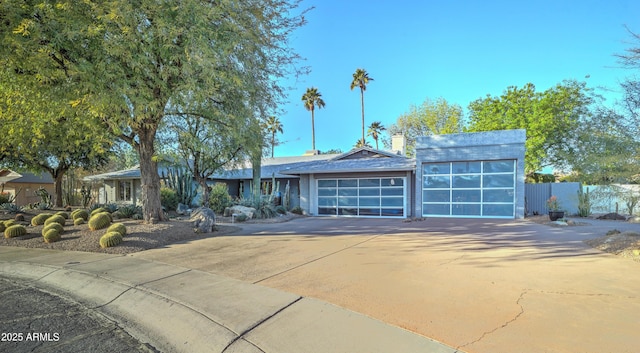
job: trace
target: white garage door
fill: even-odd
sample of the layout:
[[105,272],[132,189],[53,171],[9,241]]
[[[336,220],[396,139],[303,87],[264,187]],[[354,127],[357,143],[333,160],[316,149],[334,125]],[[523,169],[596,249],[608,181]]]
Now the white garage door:
[[475,217],[514,218],[515,206],[515,160],[499,160],[495,161],[482,161],[431,163],[423,164],[423,190],[422,214],[426,217],[432,216],[443,217]]
[[405,217],[406,183],[405,178],[346,178],[342,179],[323,179],[317,180],[317,189],[318,215],[375,217]]

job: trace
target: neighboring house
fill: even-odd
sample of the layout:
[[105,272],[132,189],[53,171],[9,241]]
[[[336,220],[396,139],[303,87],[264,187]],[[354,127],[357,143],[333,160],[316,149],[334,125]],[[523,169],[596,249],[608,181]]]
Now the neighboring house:
[[20,173],[13,172],[5,169],[6,170],[0,170],[0,189],[15,196],[14,204],[21,206],[36,203],[41,201],[41,198],[34,193],[40,188],[44,188],[49,194],[53,195],[55,191],[55,186],[54,181],[50,175],[46,173],[38,175],[24,172]]
[[[402,153],[383,151],[365,147],[357,148],[343,154],[269,158],[263,159],[261,168],[262,192],[270,193],[274,178],[282,193],[289,183],[291,207],[300,206],[308,215],[327,216],[373,217],[467,217],[524,218],[524,145],[526,136],[524,129],[421,137],[417,141],[415,159],[405,157]],[[98,175],[84,179],[103,181],[104,185],[99,202],[136,202],[140,194],[140,173],[138,168]],[[209,183],[223,182],[227,184],[230,195],[249,197],[253,170],[247,165],[214,175]],[[393,151],[404,151],[403,139],[393,136]]]

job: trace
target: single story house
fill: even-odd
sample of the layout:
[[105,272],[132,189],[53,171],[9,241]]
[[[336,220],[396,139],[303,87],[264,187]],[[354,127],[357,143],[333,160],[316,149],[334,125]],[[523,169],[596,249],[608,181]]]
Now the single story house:
[[[307,214],[315,216],[384,217],[467,217],[524,218],[524,158],[526,134],[524,130],[497,131],[430,136],[417,139],[415,159],[404,156],[404,138],[394,136],[392,152],[363,147],[340,154],[326,155],[315,154],[296,157],[263,158],[260,178],[270,191],[273,178],[279,183],[281,193],[289,183],[291,207],[300,206]],[[109,173],[86,178],[103,181],[100,202],[136,201],[139,197],[140,169],[134,169]],[[222,172],[211,177],[211,183],[222,182],[226,183],[232,196],[249,196],[253,170],[248,165]]]
[[0,172],[0,191],[12,194],[15,198],[14,204],[21,206],[36,203],[41,201],[40,196],[36,195],[34,192],[40,188],[44,188],[48,193],[53,195],[55,192],[55,184],[53,179],[49,173],[36,174],[25,172],[18,173],[7,169],[2,169]]

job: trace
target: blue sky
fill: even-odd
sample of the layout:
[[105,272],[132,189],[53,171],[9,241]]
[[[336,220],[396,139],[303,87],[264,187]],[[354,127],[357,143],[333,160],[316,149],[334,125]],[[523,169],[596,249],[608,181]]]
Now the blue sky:
[[388,127],[413,104],[419,105],[427,98],[441,97],[466,109],[469,103],[488,94],[498,96],[509,86],[522,86],[530,81],[541,91],[551,87],[565,79],[585,80],[590,88],[607,88],[608,104],[619,98],[618,82],[632,73],[619,67],[614,54],[623,52],[632,42],[625,25],[635,32],[640,32],[640,2],[635,0],[583,1],[504,1],[320,0],[305,0],[301,7],[316,7],[306,15],[308,24],[294,33],[290,45],[307,60],[303,63],[311,67],[311,74],[286,82],[292,89],[280,119],[284,126],[284,133],[278,137],[284,142],[275,149],[275,156],[295,156],[311,149],[311,114],[302,106],[301,97],[308,87],[318,87],[327,106],[315,112],[316,148],[323,151],[334,148],[349,151],[361,135],[360,94],[358,89],[350,90],[349,86],[356,68],[365,68],[373,79],[365,93],[365,113],[366,125],[378,120]]

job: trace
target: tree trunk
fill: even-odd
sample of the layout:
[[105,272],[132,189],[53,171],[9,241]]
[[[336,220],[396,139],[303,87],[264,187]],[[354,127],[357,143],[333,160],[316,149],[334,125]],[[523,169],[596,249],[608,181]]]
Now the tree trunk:
[[203,200],[202,201],[202,207],[209,208],[210,208],[210,202],[209,198],[210,194],[210,189],[207,183],[207,178],[203,178],[199,176],[195,176],[198,183],[202,189],[202,196]]
[[362,120],[362,138],[363,144],[364,146],[365,138],[365,128],[364,109],[364,91],[361,87],[361,102]]
[[160,193],[160,179],[158,173],[158,165],[154,158],[155,152],[154,146],[155,134],[155,130],[146,129],[139,133],[139,142],[138,149],[140,160],[141,186],[142,188],[141,199],[143,215],[145,222],[150,222],[152,218],[156,221],[162,221],[166,220],[161,204]]
[[63,177],[66,171],[66,169],[55,169],[53,174],[52,175],[55,181],[54,194],[55,197],[54,204],[55,207],[63,207],[63,198],[62,193],[63,195],[62,185]]
[[312,150],[316,151],[315,150],[315,135],[314,118],[314,110],[312,107],[311,111],[312,119]]
[[252,197],[256,200],[260,200],[261,190],[261,151],[259,152],[253,152],[255,153],[252,158],[252,162],[253,184],[253,193]]

